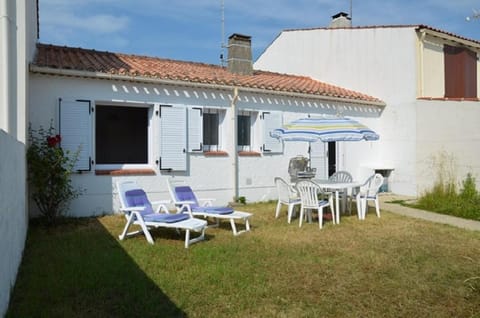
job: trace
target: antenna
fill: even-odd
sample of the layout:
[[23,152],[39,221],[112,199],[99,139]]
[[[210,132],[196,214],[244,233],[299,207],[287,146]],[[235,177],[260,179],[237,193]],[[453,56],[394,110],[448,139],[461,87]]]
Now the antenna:
[[350,21],[353,26],[353,0],[350,0]]
[[480,19],[480,12],[477,10],[473,9],[473,14],[471,16],[467,16],[466,19],[466,21],[470,21],[472,19]]
[[224,31],[225,26],[224,7],[224,0],[220,0],[221,10],[221,47],[220,60],[221,66],[225,66],[224,50],[225,46],[224,40],[225,38],[225,29]]

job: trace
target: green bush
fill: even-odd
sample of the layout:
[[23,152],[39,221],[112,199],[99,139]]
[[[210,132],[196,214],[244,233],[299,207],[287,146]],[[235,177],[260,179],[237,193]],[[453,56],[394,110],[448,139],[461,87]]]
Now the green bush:
[[36,131],[29,126],[29,146],[27,152],[28,178],[30,186],[31,197],[38,207],[40,212],[45,218],[48,224],[54,224],[56,220],[59,216],[63,215],[71,200],[79,196],[82,191],[73,187],[71,183],[71,176],[79,151],[71,156],[60,147],[61,136],[56,134],[52,124],[48,130],[41,127]]

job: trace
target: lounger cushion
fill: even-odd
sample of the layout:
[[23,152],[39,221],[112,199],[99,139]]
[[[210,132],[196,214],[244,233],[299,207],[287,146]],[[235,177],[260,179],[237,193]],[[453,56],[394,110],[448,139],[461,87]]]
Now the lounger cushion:
[[167,214],[163,213],[161,214],[157,213],[153,213],[153,214],[144,215],[144,220],[147,222],[156,222],[173,223],[189,219],[189,215],[181,213],[177,214]]
[[139,212],[143,215],[153,214],[154,212],[150,202],[147,197],[145,192],[141,189],[133,189],[135,190],[130,190],[125,192],[126,204],[127,202],[128,207],[145,207],[145,211]]
[[210,213],[213,214],[230,214],[234,212],[232,208],[228,207],[216,207],[212,206],[202,207],[199,206],[197,207],[192,208],[192,212]]
[[192,201],[196,203],[194,204],[190,204],[191,208],[198,206],[198,201],[193,191],[190,186],[179,186],[175,187],[175,194],[177,198],[178,201]]
[[164,213],[160,214],[158,213],[154,213],[150,202],[147,197],[145,192],[141,189],[133,189],[135,190],[126,191],[125,195],[128,207],[145,207],[145,210],[139,213],[142,214],[143,218],[146,222],[157,222],[172,223],[181,221],[189,218],[189,214],[168,214]]

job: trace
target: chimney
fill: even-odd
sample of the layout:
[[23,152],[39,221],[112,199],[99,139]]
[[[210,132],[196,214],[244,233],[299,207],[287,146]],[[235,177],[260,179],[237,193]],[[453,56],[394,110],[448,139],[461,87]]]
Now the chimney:
[[330,23],[329,28],[351,28],[352,26],[351,19],[352,18],[348,17],[348,13],[342,12],[340,12],[335,15],[332,16],[332,19]]
[[251,44],[251,37],[249,36],[238,34],[233,34],[229,37],[228,46],[228,50],[227,67],[228,71],[235,74],[244,75],[252,75],[253,73],[252,55]]

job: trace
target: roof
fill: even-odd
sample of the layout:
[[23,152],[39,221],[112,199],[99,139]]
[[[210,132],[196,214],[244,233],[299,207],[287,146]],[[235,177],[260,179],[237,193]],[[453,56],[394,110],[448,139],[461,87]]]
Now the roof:
[[54,70],[66,70],[69,75],[74,75],[89,77],[98,77],[102,74],[124,76],[130,80],[151,80],[179,82],[190,84],[204,84],[244,88],[256,90],[286,93],[304,94],[327,99],[342,99],[350,102],[365,103],[377,105],[386,105],[380,99],[350,90],[318,81],[309,77],[284,74],[255,70],[252,75],[240,75],[229,72],[226,67],[208,64],[182,61],[152,57],[92,50],[88,49],[42,44],[37,44],[37,52],[34,60],[31,65],[31,71],[41,73],[55,73]]
[[471,39],[461,36],[426,25],[420,24],[413,24],[411,25],[385,25],[363,26],[356,26],[339,28],[319,27],[310,28],[290,29],[285,29],[284,32],[300,31],[319,30],[330,30],[334,31],[335,30],[350,29],[354,30],[371,29],[378,29],[399,28],[412,28],[418,30],[427,30],[432,31],[438,34],[443,35],[447,38],[456,38],[465,41],[470,42],[473,44],[480,45],[480,40]]

